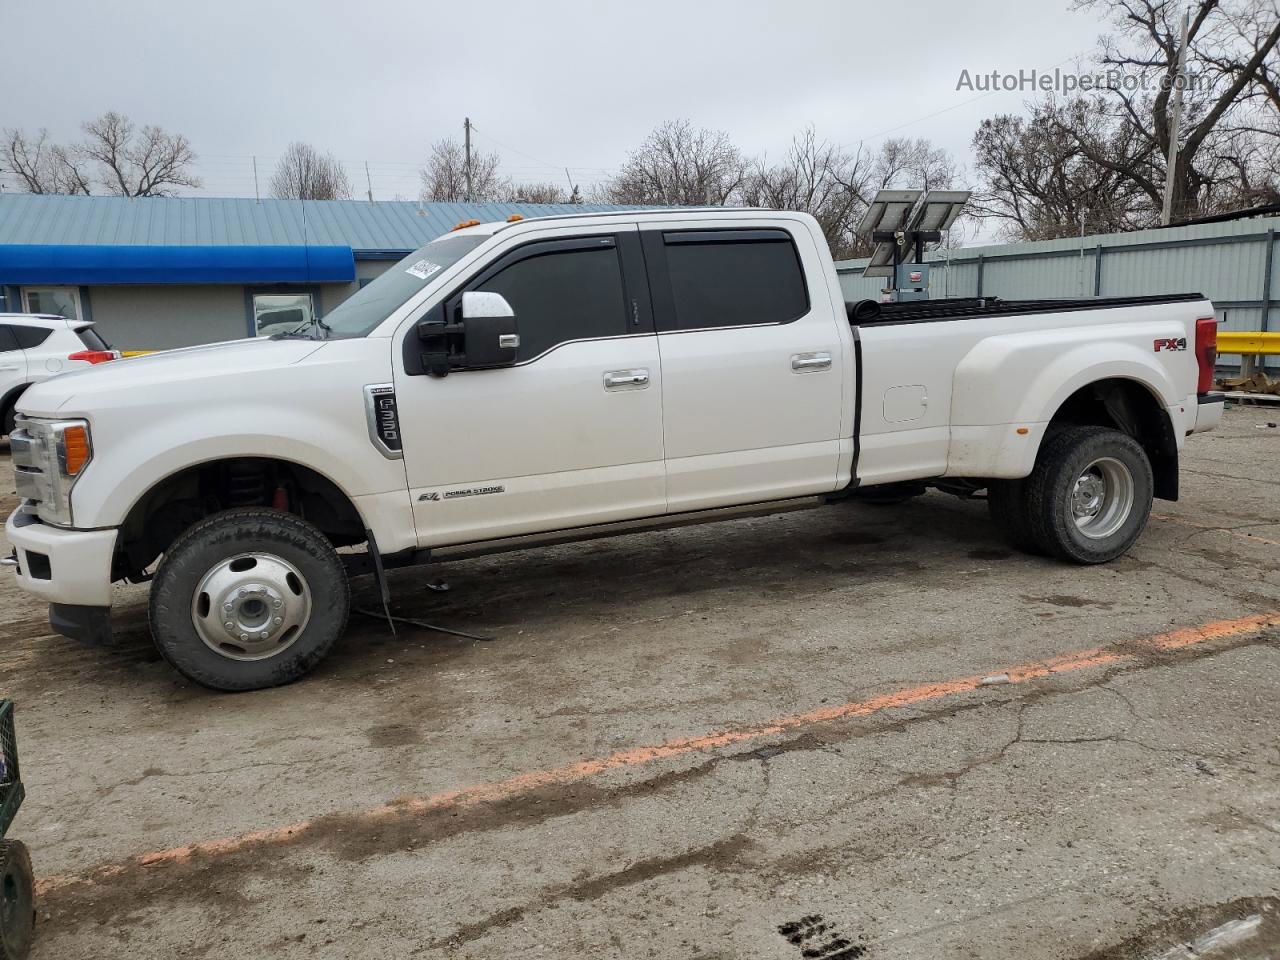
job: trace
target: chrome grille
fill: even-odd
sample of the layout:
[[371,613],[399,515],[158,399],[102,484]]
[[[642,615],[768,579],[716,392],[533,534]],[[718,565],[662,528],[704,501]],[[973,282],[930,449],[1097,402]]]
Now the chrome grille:
[[50,479],[41,467],[46,461],[44,454],[49,438],[48,434],[30,421],[19,417],[14,431],[10,437],[10,449],[15,475],[15,488],[19,497],[38,502],[47,501],[51,495]]

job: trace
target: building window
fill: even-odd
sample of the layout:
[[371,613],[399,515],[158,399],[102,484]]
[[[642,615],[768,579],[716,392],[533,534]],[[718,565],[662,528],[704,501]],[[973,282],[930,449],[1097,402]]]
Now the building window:
[[253,311],[255,336],[270,336],[274,334],[289,332],[311,321],[314,315],[314,308],[311,294],[253,294]]
[[79,290],[75,287],[28,287],[23,289],[24,310],[30,313],[60,316],[73,320],[82,320]]

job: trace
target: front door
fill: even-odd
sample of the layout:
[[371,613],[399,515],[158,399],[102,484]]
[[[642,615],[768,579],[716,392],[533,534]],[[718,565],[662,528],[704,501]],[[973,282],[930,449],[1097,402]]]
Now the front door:
[[662,363],[668,508],[673,513],[832,492],[842,459],[851,456],[853,425],[843,412],[853,410],[851,365],[843,355],[842,340],[825,285],[825,271],[810,237],[799,247],[791,231],[777,228],[688,229],[675,226],[655,229],[646,224],[641,236],[650,276]]
[[546,231],[547,239],[518,238],[477,274],[446,296],[445,315],[456,318],[462,291],[487,291],[502,294],[514,309],[521,339],[515,367],[454,371],[444,377],[408,376],[397,358],[396,390],[409,486],[420,544],[432,546],[519,535],[661,514],[665,508],[660,364],[635,226],[611,225],[594,234]]

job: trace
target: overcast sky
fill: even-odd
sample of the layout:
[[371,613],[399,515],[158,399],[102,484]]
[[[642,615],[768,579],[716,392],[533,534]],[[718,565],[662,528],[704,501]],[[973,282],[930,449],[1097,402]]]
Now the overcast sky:
[[584,185],[609,176],[655,124],[676,116],[726,131],[745,152],[780,154],[795,131],[812,122],[822,137],[854,147],[890,136],[927,136],[968,163],[970,137],[981,117],[1021,110],[1028,93],[977,94],[955,88],[962,68],[975,73],[1052,67],[1089,55],[1102,28],[1089,14],[1069,11],[1069,0],[985,0],[858,3],[821,0],[635,0],[612,3],[487,0],[459,3],[313,0],[288,4],[262,0],[0,0],[0,127],[48,128],[56,138],[73,139],[81,122],[110,109],[187,135],[198,154],[205,196],[253,196],[252,156],[256,155],[262,184],[288,142],[303,139],[342,158],[361,196],[365,189],[364,162],[368,160],[375,200],[417,196],[417,170],[435,139],[461,133],[464,115],[476,124],[475,145],[501,153],[505,172],[517,180],[564,180],[564,166]]

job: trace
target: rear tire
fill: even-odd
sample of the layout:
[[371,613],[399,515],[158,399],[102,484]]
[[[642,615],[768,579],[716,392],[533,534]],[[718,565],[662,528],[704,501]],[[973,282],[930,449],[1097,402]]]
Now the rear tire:
[[34,937],[35,913],[34,879],[29,853],[24,843],[16,840],[0,840],[0,959],[5,960],[22,960],[27,957]]
[[194,525],[169,548],[153,582],[150,599],[150,622],[154,640],[161,655],[184,676],[208,688],[225,691],[243,691],[288,684],[313,670],[345,629],[349,610],[349,587],[344,566],[330,542],[317,527],[294,515],[266,508],[242,508],[218,513]]
[[1132,437],[1117,430],[1094,426],[1079,426],[1065,429],[1046,438],[1032,473],[1024,482],[1025,505],[1031,533],[1039,547],[1061,559],[1082,564],[1105,563],[1125,553],[1143,532],[1150,515],[1154,488],[1152,468],[1144,448]]

